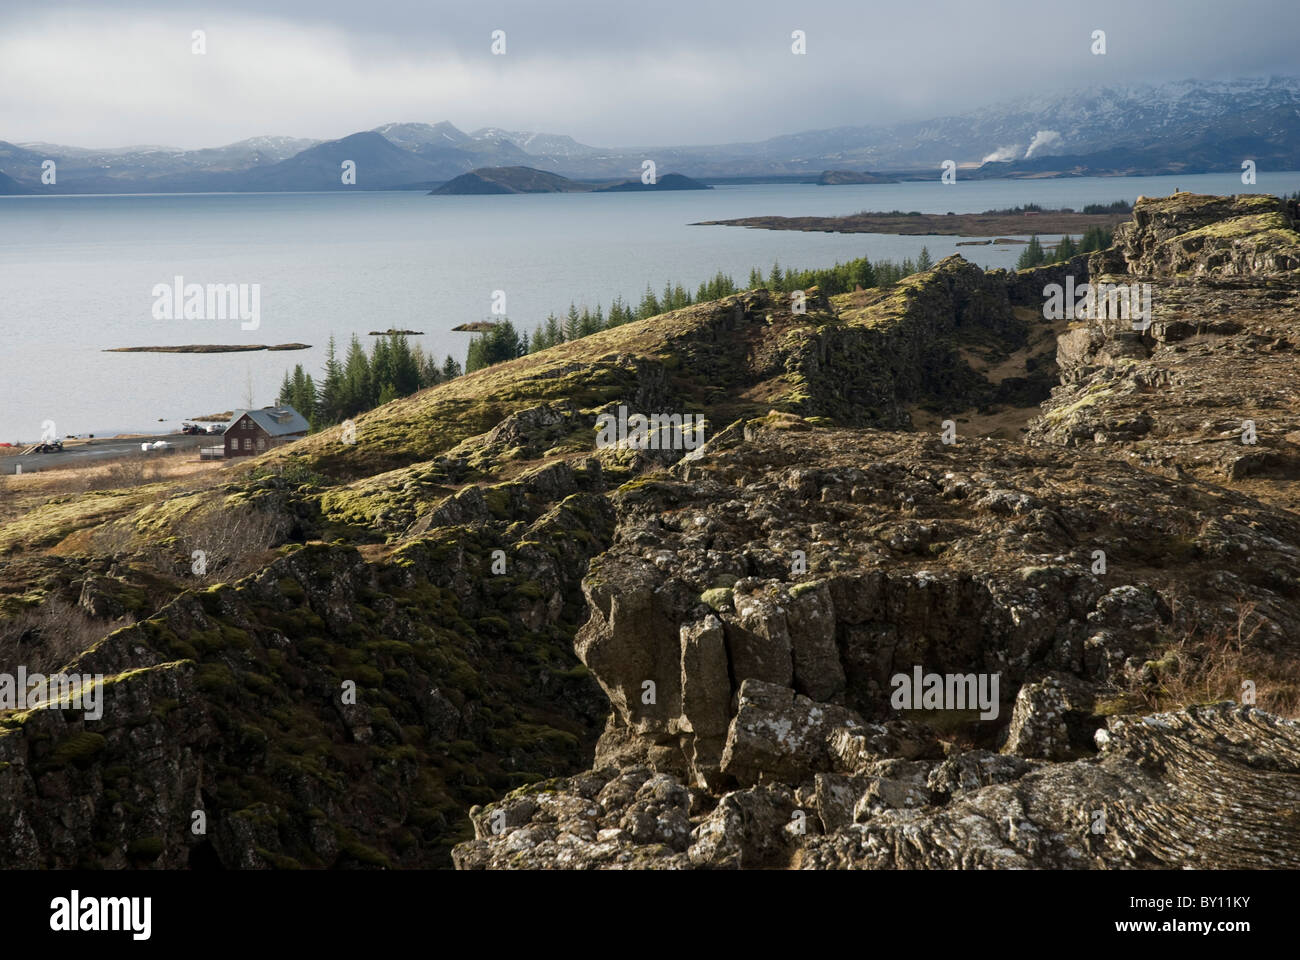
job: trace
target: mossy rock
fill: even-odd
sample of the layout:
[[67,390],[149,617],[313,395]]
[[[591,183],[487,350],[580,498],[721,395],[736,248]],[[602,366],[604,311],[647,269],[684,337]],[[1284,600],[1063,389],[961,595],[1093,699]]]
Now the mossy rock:
[[56,745],[51,758],[53,763],[60,766],[71,763],[80,766],[85,766],[106,747],[107,741],[103,735],[89,732],[77,732],[63,739]]
[[733,592],[730,587],[717,587],[704,591],[701,595],[700,600],[718,612],[734,607]]

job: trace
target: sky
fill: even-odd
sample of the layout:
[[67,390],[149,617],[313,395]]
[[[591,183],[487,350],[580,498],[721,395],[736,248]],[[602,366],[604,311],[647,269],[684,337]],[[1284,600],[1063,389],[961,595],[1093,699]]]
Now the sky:
[[[94,3],[0,1],[0,140],[96,147],[155,144],[195,149],[268,134],[331,139],[391,121],[449,121],[467,132],[483,126],[566,134],[594,146],[665,146],[750,141],[803,130],[939,118],[1018,96],[1108,85],[1298,73],[1294,39],[1300,35],[1300,0],[1096,0],[1086,5],[1047,0],[876,2],[872,0],[521,0],[368,0],[224,0],[219,4],[170,0],[100,0]],[[1092,32],[1106,30],[1107,55],[1092,55]],[[493,55],[493,31],[505,31],[505,53]],[[206,53],[193,53],[193,31],[205,31]],[[804,31],[806,54],[791,52],[795,30]]]

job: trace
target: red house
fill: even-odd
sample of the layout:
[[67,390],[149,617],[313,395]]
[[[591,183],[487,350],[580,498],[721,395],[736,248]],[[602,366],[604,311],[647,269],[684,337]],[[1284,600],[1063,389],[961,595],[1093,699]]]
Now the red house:
[[310,425],[294,408],[287,406],[264,407],[259,410],[237,410],[224,433],[225,458],[251,456],[307,435]]

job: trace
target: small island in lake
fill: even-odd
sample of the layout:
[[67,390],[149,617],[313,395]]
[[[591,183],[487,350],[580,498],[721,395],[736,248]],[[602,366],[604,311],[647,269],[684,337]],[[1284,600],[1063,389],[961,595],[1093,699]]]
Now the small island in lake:
[[100,352],[145,353],[189,353],[198,354],[266,351],[293,351],[310,349],[312,345],[301,343],[286,343],[277,345],[249,344],[232,345],[212,344],[195,344],[187,345],[123,347],[106,349]]
[[670,173],[657,178],[655,183],[645,184],[638,179],[606,184],[578,181],[557,174],[522,166],[480,168],[461,175],[431,191],[429,195],[476,195],[542,193],[609,192],[700,190],[713,189],[707,185],[680,174]]

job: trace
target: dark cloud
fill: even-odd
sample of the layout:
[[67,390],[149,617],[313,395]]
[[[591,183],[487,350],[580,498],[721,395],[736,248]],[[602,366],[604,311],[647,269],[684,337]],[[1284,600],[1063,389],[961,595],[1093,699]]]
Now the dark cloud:
[[[1230,5],[1202,0],[1107,0],[1071,7],[1031,0],[984,4],[953,0],[904,5],[844,0],[719,2],[668,0],[631,4],[594,0],[464,3],[313,0],[224,0],[220,7],[184,2],[108,2],[80,5],[50,1],[23,11],[0,10],[0,140],[48,140],[97,145],[143,142],[212,145],[263,133],[334,137],[391,120],[449,120],[466,128],[488,125],[566,133],[595,144],[670,144],[752,139],[817,127],[882,123],[952,114],[1007,98],[1092,86],[1294,72],[1294,39],[1300,32],[1300,5],[1293,0],[1245,0]],[[188,34],[195,27],[209,31],[207,58],[189,55]],[[506,30],[508,54],[494,58],[488,50],[492,29]],[[807,34],[807,56],[792,55],[790,34],[798,28]],[[1107,56],[1089,52],[1093,29],[1107,31]]]

